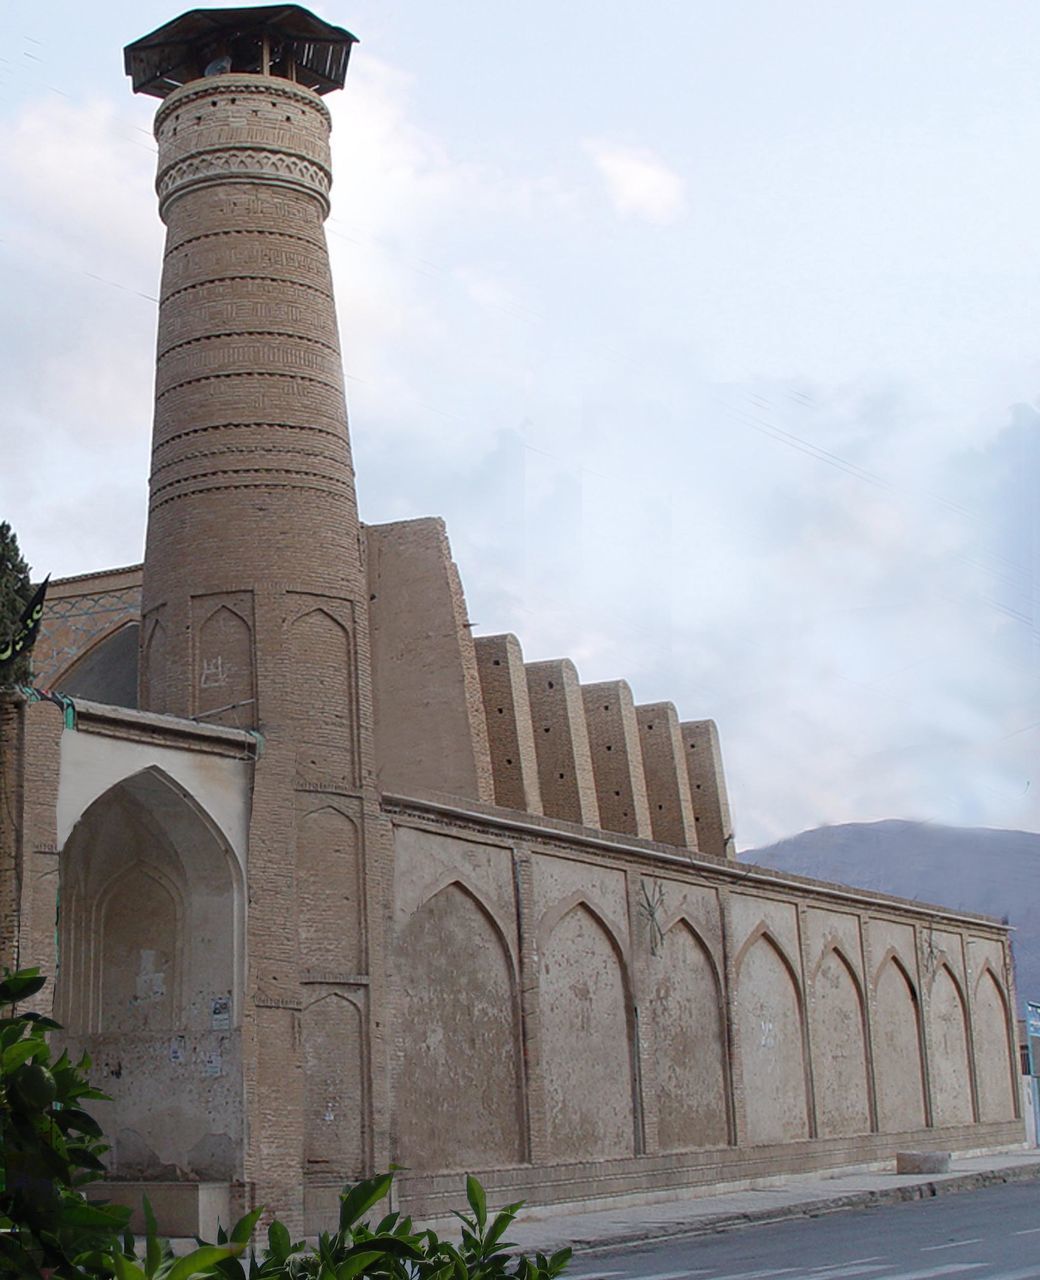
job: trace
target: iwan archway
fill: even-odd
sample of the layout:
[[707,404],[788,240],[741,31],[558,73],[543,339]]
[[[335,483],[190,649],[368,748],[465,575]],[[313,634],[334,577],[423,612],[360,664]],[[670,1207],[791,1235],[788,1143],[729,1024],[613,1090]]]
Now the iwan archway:
[[55,1012],[66,1029],[70,1052],[87,1051],[93,1061],[92,1078],[113,1100],[96,1106],[112,1148],[108,1158],[112,1175],[124,1178],[184,1178],[223,1181],[242,1177],[243,1112],[240,1016],[242,951],[242,890],[239,866],[223,834],[198,803],[159,768],[149,767],[110,787],[83,812],[66,841],[59,860],[59,957]]

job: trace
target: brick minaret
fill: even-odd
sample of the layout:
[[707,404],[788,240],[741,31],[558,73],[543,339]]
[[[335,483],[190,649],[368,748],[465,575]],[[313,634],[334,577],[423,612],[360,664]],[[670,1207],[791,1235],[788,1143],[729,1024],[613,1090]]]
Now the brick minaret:
[[[164,99],[156,114],[159,212],[167,228],[160,303],[150,499],[144,572],[140,704],[143,709],[257,729],[264,743],[255,774],[249,843],[245,945],[246,977],[240,1003],[248,1139],[241,1172],[257,1198],[300,1223],[304,1175],[317,1169],[334,1181],[384,1159],[378,1074],[360,1060],[344,1068],[359,1081],[335,1112],[354,1116],[341,1133],[327,1122],[328,1099],[308,1093],[310,1077],[328,1094],[330,1065],[350,1052],[326,1040],[342,1009],[358,1010],[357,1043],[377,1049],[368,1021],[373,997],[367,976],[381,913],[372,905],[383,838],[374,790],[367,604],[333,293],[323,222],[329,211],[331,117],[320,95],[343,84],[353,37],[293,5],[190,12],[127,48],[125,61],[135,89]],[[311,1016],[306,1011],[326,994],[343,998]]]

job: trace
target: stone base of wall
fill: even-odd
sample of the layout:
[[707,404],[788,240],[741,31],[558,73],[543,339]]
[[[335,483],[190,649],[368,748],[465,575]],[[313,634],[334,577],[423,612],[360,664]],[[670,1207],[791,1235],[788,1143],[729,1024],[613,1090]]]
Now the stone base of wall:
[[[398,1174],[394,1206],[421,1221],[449,1216],[453,1209],[465,1209],[465,1172],[475,1173],[487,1191],[489,1204],[496,1207],[521,1200],[529,1207],[600,1209],[678,1196],[686,1189],[718,1188],[721,1192],[785,1175],[793,1175],[894,1160],[897,1150],[973,1152],[1023,1147],[1022,1121],[1015,1120],[1004,1123],[924,1130],[907,1133],[834,1138],[748,1148],[724,1148],[596,1162],[464,1171],[426,1175]],[[332,1222],[338,1203],[337,1189],[329,1187],[329,1204],[324,1204],[323,1188],[314,1188],[312,1203],[316,1221]]]
[[156,1218],[160,1234],[166,1237],[187,1238],[198,1236],[207,1241],[215,1241],[218,1225],[230,1232],[232,1225],[232,1184],[215,1182],[107,1181],[94,1184],[87,1189],[88,1198],[131,1208],[130,1230],[138,1234],[145,1234],[142,1200],[147,1196]]

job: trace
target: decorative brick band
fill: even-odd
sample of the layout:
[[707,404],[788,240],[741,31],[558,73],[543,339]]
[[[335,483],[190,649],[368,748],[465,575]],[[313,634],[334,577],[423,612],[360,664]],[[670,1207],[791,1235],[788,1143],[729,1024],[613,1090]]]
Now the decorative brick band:
[[308,383],[322,387],[335,393],[342,394],[342,388],[334,383],[305,375],[264,370],[249,370],[224,373],[210,373],[174,384],[158,393],[155,398],[157,404],[166,396],[184,388],[206,382],[239,378],[256,379],[279,379],[291,382]]
[[221,432],[229,430],[268,429],[279,431],[301,431],[320,434],[339,442],[342,446],[342,452],[347,453],[346,440],[341,429],[334,430],[310,424],[282,423],[267,422],[224,422],[190,428],[170,435],[154,444],[153,455],[189,437],[212,432]]
[[[334,456],[318,450],[304,448],[294,444],[292,448],[284,447],[280,449],[274,443],[264,446],[224,446],[216,448],[190,451],[164,462],[153,465],[152,474],[153,478],[163,471],[193,460],[227,455],[256,457],[263,453],[289,453],[293,459],[310,459],[317,462],[326,462],[337,468],[342,466],[344,459],[343,450]],[[248,471],[254,471],[259,469],[251,466]]]
[[266,284],[287,285],[304,289],[317,294],[331,305],[335,302],[332,293],[315,285],[293,278],[268,274],[260,275],[250,273],[233,275],[226,274],[185,285],[171,291],[160,298],[160,306],[185,293],[214,285],[229,284],[241,281],[248,281]]
[[346,482],[340,478],[329,476],[322,472],[291,468],[284,466],[272,467],[250,466],[239,469],[231,468],[209,470],[178,478],[157,486],[153,490],[153,496],[157,497],[168,490],[180,486],[195,486],[195,491],[208,490],[211,486],[201,483],[212,478],[228,476],[245,477],[255,475],[277,475],[297,478],[301,477],[320,480],[332,488],[341,489],[347,487]]
[[157,501],[149,502],[149,514],[154,513],[159,508],[195,495],[201,492],[214,493],[241,490],[294,490],[311,493],[315,492],[328,494],[332,492],[328,484],[303,484],[266,481],[266,482],[208,485],[201,489],[176,493]]
[[331,174],[328,169],[300,155],[272,149],[251,148],[221,149],[197,152],[160,172],[156,185],[161,217],[165,220],[171,202],[189,192],[207,185],[235,182],[263,182],[291,187],[317,199],[322,207],[324,217],[328,215]]
[[213,341],[234,338],[284,338],[296,343],[303,343],[322,348],[338,358],[340,354],[338,348],[333,344],[317,338],[291,331],[275,330],[240,330],[235,329],[215,332],[200,335],[174,343],[158,352],[158,360],[182,349]]
[[167,97],[157,109],[154,126],[157,137],[169,118],[180,110],[202,102],[235,98],[244,94],[271,99],[276,95],[297,105],[315,111],[322,119],[326,128],[331,128],[331,115],[323,99],[312,91],[287,80],[247,73],[222,76],[218,79],[205,79],[193,81],[181,87]]
[[261,227],[233,227],[193,235],[167,245],[164,255],[164,261],[180,250],[201,242],[228,237],[245,236],[259,236],[300,242],[323,251],[325,247],[320,238]]

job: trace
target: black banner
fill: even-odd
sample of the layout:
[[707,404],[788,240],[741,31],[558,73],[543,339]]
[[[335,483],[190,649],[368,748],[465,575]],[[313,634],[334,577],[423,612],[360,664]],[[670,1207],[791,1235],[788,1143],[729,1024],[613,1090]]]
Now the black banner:
[[49,575],[38,588],[22,613],[17,630],[11,638],[0,643],[0,673],[20,656],[30,650],[36,640],[44,608],[44,600],[49,579]]

